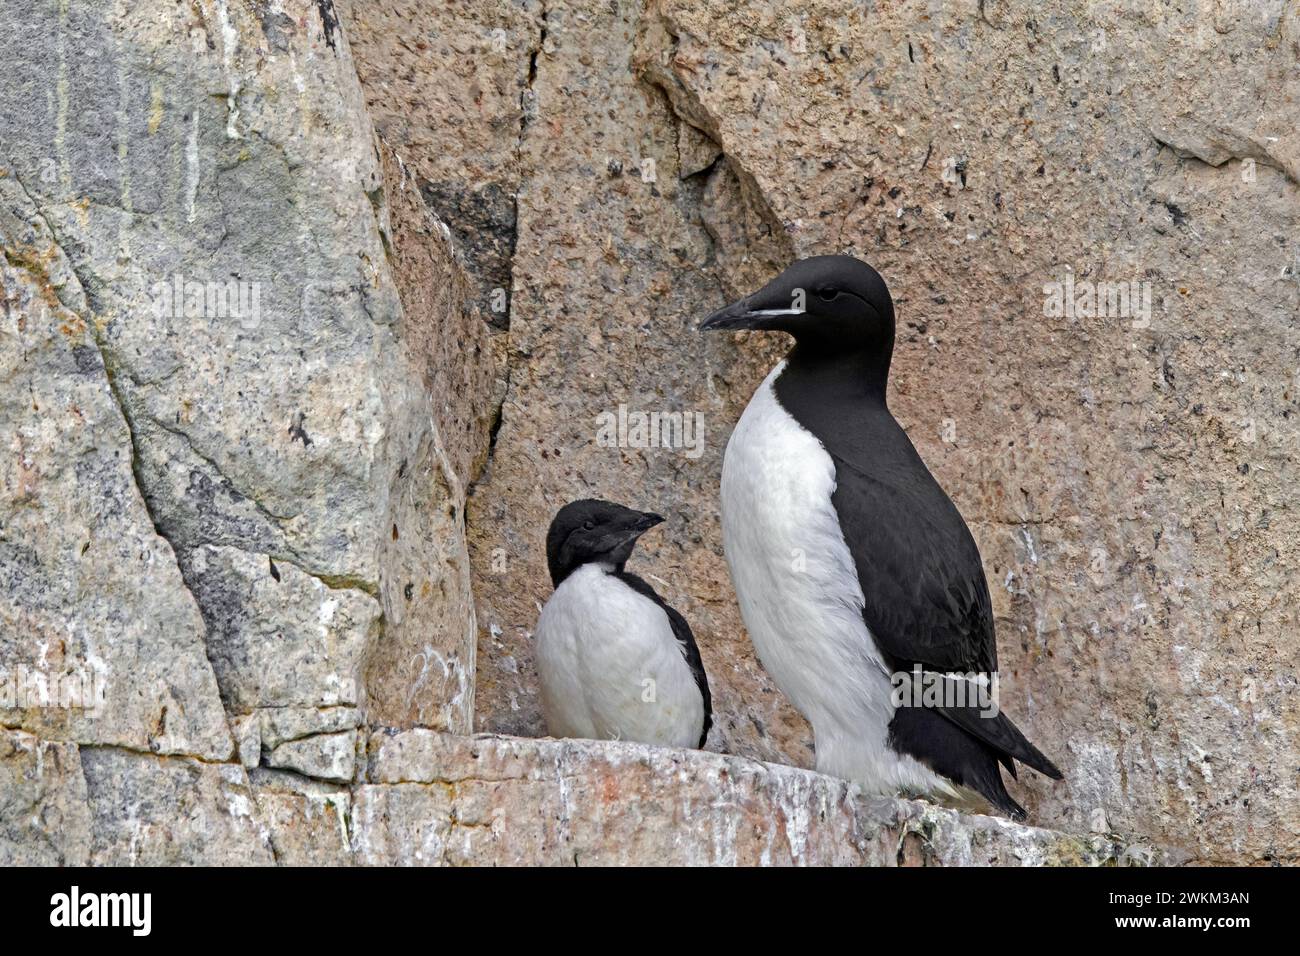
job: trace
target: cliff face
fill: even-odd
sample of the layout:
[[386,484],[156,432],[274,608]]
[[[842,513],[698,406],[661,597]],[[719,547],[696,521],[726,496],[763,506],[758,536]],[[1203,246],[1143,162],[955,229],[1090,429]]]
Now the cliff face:
[[[3,10],[4,232],[6,456],[1,650],[6,669],[54,685],[86,675],[105,691],[93,710],[40,700],[23,675],[19,699],[7,702],[6,858],[97,861],[272,860],[277,819],[303,814],[356,778],[369,723],[412,724],[464,733],[472,727],[474,619],[463,525],[464,489],[475,413],[461,404],[476,370],[467,352],[484,345],[483,323],[466,310],[437,219],[404,191],[401,166],[376,148],[345,37],[330,3],[104,5],[72,2]],[[33,85],[34,63],[50,69],[45,91]]]
[[[467,3],[445,11],[414,39],[399,41],[390,24],[416,18],[414,4],[361,4],[351,28],[371,115],[382,134],[416,156],[457,233],[480,243],[493,195],[518,193],[513,213],[496,217],[497,246],[514,249],[498,377],[506,383],[490,464],[470,494],[469,531],[480,622],[477,727],[525,735],[542,734],[528,637],[547,589],[541,537],[556,506],[593,490],[669,516],[667,527],[645,539],[637,562],[694,624],[717,693],[714,749],[810,766],[810,734],[756,664],[739,620],[718,542],[717,481],[726,438],[750,392],[785,346],[764,340],[704,341],[692,330],[706,310],[766,279],[793,256],[845,250],[871,260],[891,282],[901,321],[890,402],[972,527],[985,558],[998,618],[1006,707],[1067,773],[1065,784],[1025,778],[1016,789],[1044,825],[1148,834],[1207,860],[1295,859],[1296,746],[1295,529],[1287,490],[1296,454],[1296,156],[1296,13],[1282,4],[1103,9],[1075,4],[894,4],[872,9],[853,3]],[[604,447],[599,423],[621,408],[703,415],[703,448]],[[469,259],[484,288],[503,280]]]
[[[0,860],[7,862],[666,862],[1005,863],[1296,860],[1296,523],[1287,494],[1295,460],[1299,142],[1293,121],[1300,25],[1290,6],[1099,12],[1063,2],[955,6],[690,2],[308,2],[103,5],[39,0],[32,9],[0,8],[0,285],[3,289],[0,481]],[[1015,789],[1037,823],[1077,838],[902,801],[872,801],[811,772],[811,735],[756,663],[740,624],[720,548],[716,485],[727,433],[783,343],[697,337],[700,316],[803,254],[861,254],[888,278],[899,309],[892,406],[979,539],[998,611],[1004,706],[1066,774],[1059,785],[1025,775]],[[593,492],[669,516],[635,561],[694,625],[715,692],[714,754],[467,734],[543,735],[528,636],[547,587],[542,536],[557,506]],[[619,412],[684,415],[681,447],[607,446],[598,429]]]

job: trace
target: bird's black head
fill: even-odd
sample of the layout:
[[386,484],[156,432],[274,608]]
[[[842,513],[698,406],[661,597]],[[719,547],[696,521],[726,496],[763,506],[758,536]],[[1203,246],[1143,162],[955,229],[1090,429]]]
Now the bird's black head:
[[852,256],[816,256],[796,261],[763,288],[715,312],[701,324],[700,331],[749,329],[784,331],[796,339],[795,354],[806,360],[858,361],[887,374],[894,341],[895,325],[893,302],[885,282],[874,268]]
[[609,564],[620,570],[630,556],[637,540],[644,532],[665,520],[660,515],[640,512],[611,502],[595,499],[584,499],[569,503],[559,510],[552,522],[547,535],[547,562],[553,585],[557,587],[572,571],[584,564],[596,562]]

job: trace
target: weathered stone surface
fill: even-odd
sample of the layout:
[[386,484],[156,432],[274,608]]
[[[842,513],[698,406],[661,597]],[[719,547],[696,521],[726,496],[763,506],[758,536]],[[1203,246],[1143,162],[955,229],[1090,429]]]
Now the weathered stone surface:
[[427,560],[419,576],[391,575],[383,591],[386,628],[381,651],[372,657],[367,683],[375,687],[400,686],[408,691],[369,708],[375,722],[469,730],[473,710],[475,661],[464,650],[478,639],[464,536],[464,494],[483,466],[504,393],[504,334],[509,318],[510,272],[515,240],[514,198],[519,184],[518,138],[529,103],[530,58],[541,42],[540,4],[488,3],[473,9],[479,20],[458,7],[386,2],[338,5],[381,145],[388,218],[385,237],[403,307],[402,336],[432,396],[439,445],[410,464],[418,480],[435,486],[428,493],[411,495],[411,530],[384,542],[390,552],[414,549]]
[[[66,127],[65,141],[51,144],[35,130],[21,130],[12,148],[18,176],[39,171],[44,149],[67,177],[30,186],[73,255],[140,448],[140,471],[162,528],[182,552],[205,543],[272,552],[315,574],[374,588],[378,578],[376,542],[387,502],[387,483],[407,442],[419,406],[391,329],[401,309],[387,271],[370,198],[381,186],[369,131],[341,36],[329,36],[315,3],[299,2],[274,41],[248,9],[219,2],[194,9],[153,2],[107,13],[97,4],[70,4],[67,24],[34,22],[11,41],[21,43],[28,28],[60,35],[78,67],[68,72],[73,107],[94,95],[99,109],[14,110],[42,129]],[[243,311],[216,303],[168,302],[166,290],[178,277],[188,283],[244,281]]]
[[265,759],[266,766],[291,770],[309,777],[339,783],[350,783],[355,776],[358,735],[356,730],[331,734],[314,734],[304,738],[288,741],[268,749]]
[[519,142],[521,127],[533,109],[533,65],[547,35],[542,0],[473,0],[467,3],[427,5],[405,0],[348,0],[339,4],[340,16],[348,30],[371,117],[380,136],[407,164],[412,184],[443,220],[471,276],[477,307],[498,331],[508,327],[516,230],[516,198],[521,180]]
[[431,431],[400,467],[400,479],[392,494],[391,530],[379,544],[385,570],[380,592],[383,611],[381,639],[372,644],[364,666],[368,716],[372,722],[393,725],[422,725],[466,733],[473,725],[476,626],[465,532],[465,490],[439,445],[437,434]]
[[325,707],[358,704],[364,651],[377,636],[381,614],[377,600],[355,588],[332,588],[288,563],[236,549],[205,546],[191,552],[186,563],[187,577],[200,605],[207,609],[207,647],[227,709],[240,714],[259,707]]
[[380,144],[389,222],[384,234],[403,306],[402,336],[431,396],[439,443],[408,464],[418,478],[411,484],[409,528],[384,543],[395,554],[412,549],[426,561],[418,576],[392,575],[383,591],[386,627],[383,644],[371,659],[367,680],[369,686],[404,688],[369,709],[375,722],[470,730],[474,704],[477,630],[464,532],[466,492],[484,464],[504,393],[504,335],[490,333],[508,326],[518,169],[517,144],[527,92],[529,54],[539,40],[530,4],[490,4],[480,9],[485,19],[476,24],[455,7],[386,2],[338,4]]
[[393,865],[474,864],[616,865],[1051,865],[1141,864],[1166,857],[1141,847],[1127,847],[1107,837],[1070,837],[989,817],[971,817],[920,802],[863,798],[842,781],[798,769],[698,751],[679,751],[622,743],[479,736],[464,738],[416,730],[398,734],[378,733],[370,738],[370,785],[357,788],[352,840],[357,863]]
[[349,865],[352,859],[347,825],[351,808],[351,793],[347,788],[304,778],[295,773],[259,768],[249,775],[261,816],[268,828],[277,864],[291,866]]
[[91,840],[91,821],[78,749],[75,744],[44,741],[24,731],[0,730],[0,866],[74,866],[87,864]]
[[214,760],[230,756],[232,743],[203,644],[203,621],[178,569],[171,547],[155,530],[132,474],[133,445],[87,319],[86,299],[64,253],[11,170],[0,178],[0,295],[5,309],[0,321],[0,439],[5,450],[0,465],[0,720],[50,740],[112,744],[165,753],[192,753]]
[[240,763],[248,770],[258,766],[261,760],[261,717],[256,713],[233,716],[230,721],[231,729],[235,739],[237,754]]
[[259,740],[262,746],[273,749],[284,743],[300,739],[315,734],[340,732],[357,729],[361,725],[359,712],[351,707],[288,708],[267,708],[259,711],[260,721]]
[[[0,170],[4,311],[5,495],[0,551],[7,603],[0,604],[0,663],[62,672],[87,661],[106,671],[107,700],[94,716],[63,708],[4,709],[4,720],[48,739],[82,742],[92,818],[108,821],[91,860],[217,861],[250,858],[241,826],[265,834],[255,800],[230,799],[234,823],[220,816],[224,789],[262,759],[333,779],[352,778],[360,708],[382,721],[470,729],[475,630],[464,536],[464,481],[493,414],[488,400],[477,403],[477,431],[464,425],[477,392],[457,386],[476,374],[449,332],[455,322],[476,331],[483,394],[492,386],[484,320],[462,306],[464,279],[429,217],[390,216],[381,165],[347,45],[331,4],[292,0],[266,9],[211,0],[188,6],[151,2],[123,6],[45,1],[0,9]],[[409,317],[403,310],[389,255],[425,261],[405,282],[438,281]],[[439,425],[455,422],[454,446],[442,446]],[[24,63],[49,71],[42,93]],[[162,761],[150,754],[195,755],[200,761]],[[121,816],[139,795],[141,820]],[[91,779],[91,761],[118,771]],[[457,398],[435,407],[434,386]],[[331,708],[349,710],[342,733]],[[295,710],[293,739],[281,724]]]
[[403,154],[380,138],[380,151],[387,199],[384,235],[403,307],[402,337],[432,399],[441,445],[457,483],[465,486],[477,473],[483,464],[503,385],[495,377],[500,360],[490,326],[491,298],[475,293],[461,245],[419,189],[419,172],[403,160]]
[[89,862],[96,865],[266,865],[274,862],[270,839],[244,768],[237,764],[212,765],[182,757],[159,758],[112,748],[81,748],[81,762],[92,820]]
[[[238,713],[266,704],[373,703],[384,720],[403,705],[430,723],[466,730],[473,696],[463,672],[420,684],[421,708],[409,708],[423,647],[433,646],[451,671],[472,669],[461,491],[446,462],[426,385],[432,360],[408,333],[384,244],[389,218],[381,169],[348,48],[330,6],[295,0],[274,15],[219,1],[188,8],[152,2],[111,10],[89,3],[42,3],[4,30],[7,62],[43,49],[67,86],[61,97],[22,102],[23,86],[6,83],[0,103],[16,125],[5,143],[7,168],[26,186],[87,293],[82,318],[93,332],[132,436],[136,477],[158,528],[176,550],[213,636],[228,705]],[[358,662],[379,640],[377,601],[400,639],[409,589],[443,594],[454,620],[390,666],[370,696],[359,685],[321,701],[318,687],[274,688],[265,700],[231,678],[231,665],[254,664],[271,686],[287,668],[321,656],[316,634],[301,629],[324,605],[308,577],[337,592],[341,605],[361,603],[346,635],[323,635],[347,643],[340,683],[361,684]],[[270,634],[279,634],[278,665],[264,651]],[[375,647],[375,662],[412,641]]]

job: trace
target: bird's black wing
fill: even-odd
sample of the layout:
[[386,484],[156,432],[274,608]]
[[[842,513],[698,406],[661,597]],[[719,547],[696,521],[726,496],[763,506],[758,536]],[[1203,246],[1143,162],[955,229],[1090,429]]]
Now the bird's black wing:
[[615,573],[619,579],[640,594],[654,601],[667,615],[675,638],[682,647],[684,657],[694,677],[702,697],[704,717],[698,748],[703,748],[712,723],[711,693],[699,650],[691,628],[685,618],[675,609],[666,603],[648,583],[638,576],[623,569]]
[[926,670],[992,673],[998,667],[991,600],[977,546],[955,506],[926,472],[867,470],[833,453],[836,469],[836,488],[832,498],[844,536],[854,559],[865,598],[864,615],[883,652],[897,664],[921,664]]
[[[884,661],[896,674],[920,668],[929,674],[995,674],[997,666],[992,605],[977,546],[957,509],[930,474],[904,431],[864,380],[863,369],[850,357],[841,362],[814,343],[811,362],[801,362],[802,343],[797,344],[774,384],[777,400],[798,424],[819,440],[832,459],[837,483],[830,500],[855,565],[864,600],[861,614]],[[997,764],[1014,768],[1013,758],[1056,778],[1061,774],[1000,711],[958,706],[948,698],[932,706],[923,696],[921,706],[896,706],[889,730],[892,747],[919,760],[943,776],[978,790],[1003,810],[1020,817],[1023,813],[1006,791]]]
[[[832,451],[838,485],[831,498],[857,570],[864,597],[863,617],[888,664],[897,671],[910,671],[916,665],[929,672],[993,675],[998,669],[991,599],[977,546],[958,510],[916,457],[913,465],[899,452],[892,468],[864,467]],[[897,744],[948,777],[977,788],[1003,809],[1018,815],[1023,813],[1005,792],[993,761],[1000,762],[1015,774],[1012,757],[1057,780],[1061,772],[999,711],[993,714],[974,705],[898,709],[890,732]],[[983,753],[971,751],[962,738],[935,721],[935,712],[977,740]]]

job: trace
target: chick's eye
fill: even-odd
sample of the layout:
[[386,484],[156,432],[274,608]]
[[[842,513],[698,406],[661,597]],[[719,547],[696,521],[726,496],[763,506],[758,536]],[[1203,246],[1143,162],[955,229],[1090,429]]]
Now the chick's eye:
[[817,297],[825,302],[833,301],[839,294],[837,290],[829,288],[817,290]]
[[594,522],[589,519],[583,522],[583,526],[584,530],[591,531],[594,527]]

